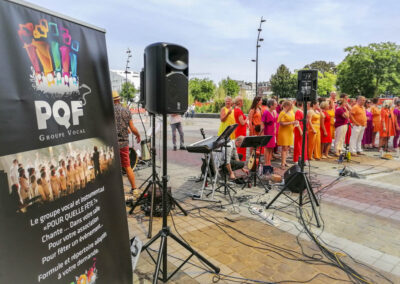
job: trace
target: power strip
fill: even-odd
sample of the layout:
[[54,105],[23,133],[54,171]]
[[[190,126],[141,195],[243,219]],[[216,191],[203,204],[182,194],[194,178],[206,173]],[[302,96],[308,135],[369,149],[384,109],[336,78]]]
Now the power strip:
[[272,214],[268,214],[263,208],[260,208],[255,206],[251,206],[250,208],[250,212],[255,215],[259,216],[262,219],[268,223],[273,226],[279,226],[279,222],[278,221],[273,219]]

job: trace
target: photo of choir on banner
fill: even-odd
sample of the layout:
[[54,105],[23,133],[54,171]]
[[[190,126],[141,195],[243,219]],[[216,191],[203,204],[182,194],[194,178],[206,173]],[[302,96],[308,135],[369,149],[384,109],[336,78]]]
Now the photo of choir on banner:
[[27,207],[34,205],[39,206],[45,203],[53,201],[83,189],[110,170],[114,160],[114,153],[113,148],[102,143],[100,139],[92,138],[54,146],[0,157],[0,185],[4,184],[8,184],[8,193],[10,198],[16,205],[16,211],[21,212],[26,212]]

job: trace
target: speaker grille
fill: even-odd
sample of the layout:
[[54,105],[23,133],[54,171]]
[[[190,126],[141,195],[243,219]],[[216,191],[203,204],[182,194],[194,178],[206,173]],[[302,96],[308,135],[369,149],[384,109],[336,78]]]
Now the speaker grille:
[[168,113],[183,113],[187,110],[188,106],[187,89],[188,91],[188,81],[186,76],[180,72],[172,72],[167,75],[166,82],[166,104]]

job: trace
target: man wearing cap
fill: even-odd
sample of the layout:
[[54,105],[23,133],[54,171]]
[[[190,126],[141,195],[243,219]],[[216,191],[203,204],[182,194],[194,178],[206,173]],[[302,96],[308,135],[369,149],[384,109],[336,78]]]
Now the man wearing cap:
[[138,131],[133,124],[130,111],[126,108],[123,107],[120,103],[120,97],[116,91],[113,91],[113,95],[115,118],[117,131],[118,141],[120,152],[121,165],[125,170],[127,174],[128,179],[131,185],[132,191],[136,188],[135,183],[135,177],[132,169],[130,165],[129,152],[129,144],[128,140],[129,130],[136,136],[136,140],[139,144],[141,142],[140,135]]

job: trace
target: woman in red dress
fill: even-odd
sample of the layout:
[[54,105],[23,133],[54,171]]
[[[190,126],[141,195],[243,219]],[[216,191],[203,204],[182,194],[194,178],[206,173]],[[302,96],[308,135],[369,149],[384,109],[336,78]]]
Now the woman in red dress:
[[321,103],[322,114],[323,113],[324,115],[320,118],[324,120],[322,121],[321,122],[321,134],[322,154],[322,159],[330,158],[329,153],[332,141],[331,126],[331,117],[328,113],[327,111],[329,108],[329,102],[325,101]]
[[[300,157],[302,153],[303,126],[303,122],[304,114],[302,109],[303,109],[303,101],[299,101],[295,103],[297,107],[298,108],[295,114],[295,120],[299,122],[297,126],[294,129],[294,143],[293,158],[293,162],[298,162]],[[305,146],[304,157],[304,161],[308,161],[307,148],[307,136],[306,134]]]
[[[234,113],[235,120],[238,125],[238,126],[235,131],[235,136],[236,138],[240,136],[246,136],[247,132],[247,124],[248,120],[241,109],[243,105],[243,100],[240,96],[235,99],[235,104],[236,104],[235,108]],[[239,147],[238,146],[237,151],[239,155],[242,154],[241,161],[246,161],[246,148]]]

